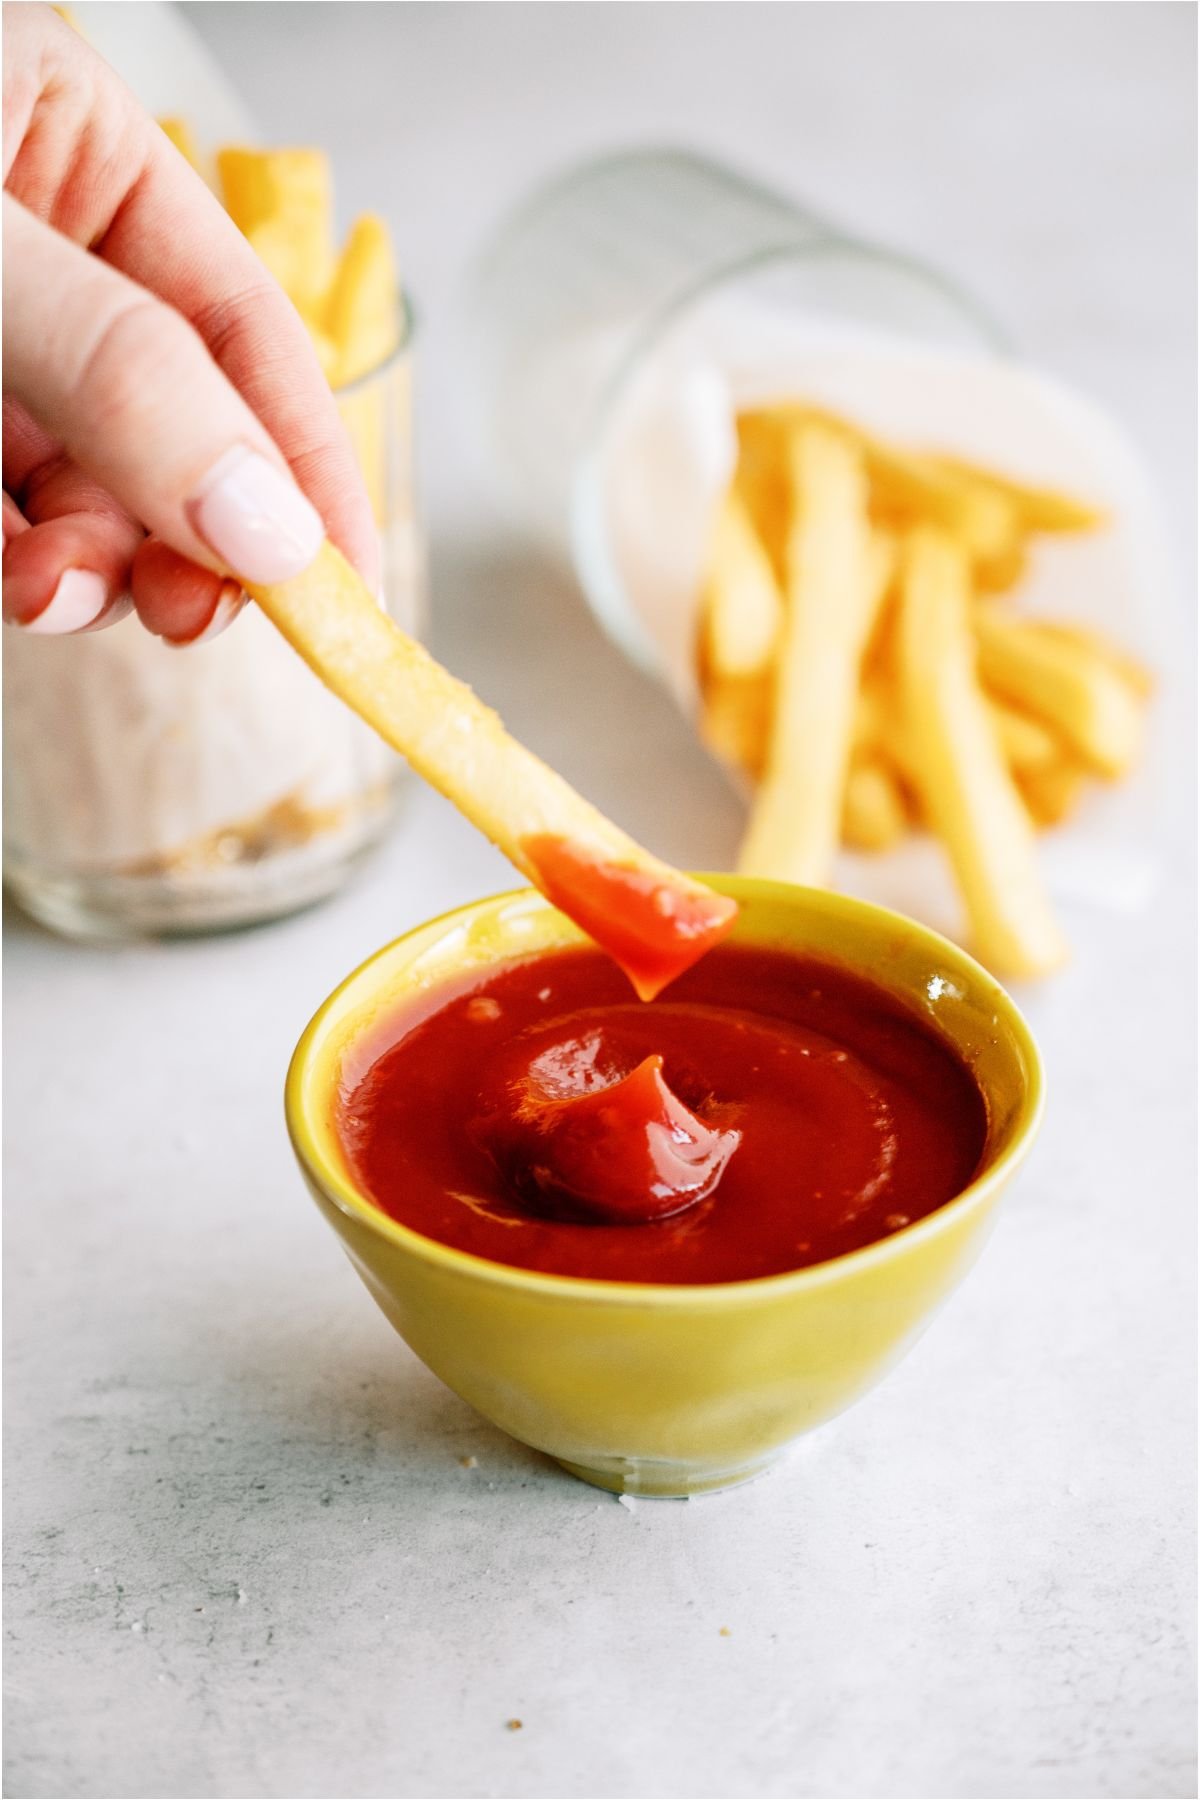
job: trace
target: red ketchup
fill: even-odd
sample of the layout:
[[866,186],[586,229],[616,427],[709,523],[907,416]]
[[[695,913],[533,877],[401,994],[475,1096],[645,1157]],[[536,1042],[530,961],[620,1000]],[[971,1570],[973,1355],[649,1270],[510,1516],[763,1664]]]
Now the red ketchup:
[[739,909],[735,901],[695,882],[682,889],[641,870],[601,859],[567,840],[549,835],[535,835],[524,840],[522,847],[537,873],[539,888],[619,964],[642,1000],[650,1000],[731,932]]
[[623,974],[597,949],[564,950],[510,964],[476,985],[425,996],[420,1010],[398,1013],[358,1046],[345,1072],[337,1126],[347,1160],[359,1185],[385,1213],[429,1237],[501,1263],[593,1279],[682,1284],[721,1282],[779,1273],[829,1259],[889,1235],[944,1204],[970,1182],[987,1135],[984,1102],[970,1071],[929,1025],[858,975],[785,953],[722,944],[672,984],[669,993],[649,1005],[631,1001]]

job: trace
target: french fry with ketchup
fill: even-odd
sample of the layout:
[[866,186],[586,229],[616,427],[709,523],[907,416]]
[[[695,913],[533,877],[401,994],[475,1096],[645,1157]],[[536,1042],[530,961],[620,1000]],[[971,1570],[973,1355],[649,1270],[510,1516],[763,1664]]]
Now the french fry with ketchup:
[[903,548],[896,650],[906,752],[924,816],[949,853],[966,907],[979,957],[1000,974],[1029,977],[1046,974],[1064,962],[1067,949],[1038,875],[1035,838],[1030,818],[1005,761],[977,679],[971,629],[969,566],[964,549],[941,529],[923,525],[910,534]]
[[737,915],[736,903],[653,857],[571,789],[563,779],[508,735],[496,715],[394,623],[339,552],[326,542],[311,567],[289,582],[247,588],[265,613],[321,679],[502,850],[522,873],[619,963],[642,998],[651,998],[729,932]]

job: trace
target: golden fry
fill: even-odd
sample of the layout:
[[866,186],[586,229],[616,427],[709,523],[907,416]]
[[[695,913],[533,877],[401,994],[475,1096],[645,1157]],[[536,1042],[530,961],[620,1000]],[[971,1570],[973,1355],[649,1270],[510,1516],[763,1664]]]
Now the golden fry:
[[703,652],[708,666],[717,676],[740,679],[756,677],[769,669],[782,625],[783,601],[769,557],[755,529],[742,494],[735,483],[721,501],[714,524],[702,603]]
[[1009,549],[977,562],[973,571],[976,588],[989,596],[1010,592],[1019,586],[1028,573],[1029,557],[1025,539],[1019,539]]
[[699,727],[702,740],[714,754],[755,781],[760,778],[765,761],[770,725],[772,697],[772,677],[768,674],[751,678],[710,677],[703,683]]
[[[326,542],[309,568],[292,580],[268,586],[246,584],[253,598],[319,677],[506,854],[516,867],[621,963],[646,998],[727,932],[738,909],[710,889],[650,855],[571,788],[561,777],[508,735],[497,715],[398,627],[339,552]],[[652,930],[664,936],[675,966],[666,973],[660,956],[648,974],[637,958]]]
[[1068,952],[1040,881],[1032,823],[1006,766],[978,684],[970,632],[968,564],[961,546],[945,533],[927,526],[912,532],[905,551],[897,642],[898,669],[903,697],[906,751],[922,810],[950,856],[967,910],[978,955],[998,973],[1016,976],[1041,976],[1060,965]]
[[886,735],[889,707],[889,700],[883,680],[863,681],[856,698],[851,741],[852,754],[859,757],[870,757],[876,754]]
[[1061,755],[1054,762],[1038,767],[1027,768],[1017,773],[1017,783],[1032,818],[1039,828],[1049,828],[1063,822],[1078,805],[1086,785],[1087,772],[1075,759]]
[[981,677],[990,689],[1045,721],[1083,760],[1108,779],[1114,779],[1129,771],[1141,746],[1144,706],[1127,681],[1108,663],[1074,640],[1039,629],[1038,625],[978,608],[975,619]]
[[400,340],[399,287],[387,224],[376,215],[366,214],[355,220],[332,282],[325,307],[325,328],[340,352],[339,380],[345,385],[354,382],[387,360]]
[[217,153],[217,166],[225,207],[241,230],[260,248],[269,242],[277,259],[285,258],[277,240],[289,240],[287,292],[301,312],[318,322],[333,273],[332,186],[329,162],[323,151],[309,148],[262,150],[227,145]]
[[843,800],[842,835],[844,842],[851,848],[876,853],[890,849],[903,838],[909,828],[909,814],[900,778],[882,757],[870,757],[853,761],[847,777]]
[[996,730],[1005,759],[1015,773],[1046,767],[1060,760],[1062,755],[1062,743],[1045,724],[1022,709],[992,695],[986,695],[986,705]]
[[[335,392],[339,413],[351,442],[368,494],[377,525],[384,526],[387,516],[387,481],[385,409],[386,396],[376,384],[367,383],[364,387]],[[332,384],[338,389],[342,365],[339,357],[335,367],[337,372]]]
[[871,448],[868,465],[871,477],[873,502],[887,516],[894,513],[901,522],[927,521],[942,526],[962,543],[973,562],[989,569],[1009,569],[1021,546],[1015,511],[1002,495],[987,492],[957,478],[924,457],[874,444]]
[[787,429],[773,413],[746,413],[738,416],[738,460],[734,483],[769,559],[778,585],[782,591],[787,581],[787,545],[791,513],[791,498]]
[[1080,624],[1039,619],[1029,621],[1035,631],[1074,645],[1083,652],[1113,668],[1139,698],[1145,700],[1151,697],[1156,687],[1156,678],[1149,668],[1096,630]]
[[886,525],[906,527],[923,521],[940,525],[963,543],[974,563],[994,572],[991,578],[1002,583],[1011,572],[1022,537],[1015,505],[999,489],[986,488],[939,464],[935,458],[886,445],[848,420],[802,403],[789,403],[741,415],[738,435],[744,451],[766,462],[774,434],[813,422],[856,442],[865,458],[869,482],[871,515]]
[[1059,491],[1032,487],[959,458],[939,455],[931,460],[942,470],[980,488],[1002,495],[1014,507],[1021,529],[1026,532],[1071,533],[1095,531],[1107,522],[1107,514],[1101,509]]
[[739,859],[741,872],[817,885],[828,880],[840,833],[842,806],[862,655],[882,596],[879,559],[873,552],[866,508],[866,475],[861,452],[849,438],[818,425],[801,424],[791,442],[794,517],[789,535],[787,602],[776,676],[774,707],[765,768]]

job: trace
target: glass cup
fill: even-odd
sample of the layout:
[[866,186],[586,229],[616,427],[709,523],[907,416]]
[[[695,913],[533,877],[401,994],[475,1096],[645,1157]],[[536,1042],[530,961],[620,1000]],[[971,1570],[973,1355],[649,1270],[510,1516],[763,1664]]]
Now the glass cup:
[[[471,273],[462,313],[467,402],[477,442],[519,525],[570,561],[601,624],[642,667],[680,688],[646,619],[645,596],[635,596],[615,545],[612,486],[614,437],[653,375],[673,361],[678,384],[674,442],[648,441],[651,454],[625,479],[659,506],[658,551],[666,553],[668,537],[694,550],[704,539],[685,509],[711,499],[712,483],[685,466],[673,489],[666,475],[674,455],[703,459],[715,412],[699,363],[740,364],[741,392],[753,387],[753,358],[777,377],[798,325],[849,335],[881,334],[944,350],[993,353],[1005,348],[1002,334],[978,306],[943,276],[906,257],[859,239],[818,214],[705,157],[677,150],[636,149],[582,165],[536,192],[499,230]],[[654,572],[679,591],[695,584],[695,564]]]
[[[62,640],[6,631],[4,651],[4,877],[19,904],[44,924],[68,936],[112,938],[230,928],[286,914],[335,892],[379,841],[394,811],[400,760],[321,685],[259,611],[249,605],[233,628],[211,643],[178,650],[149,635],[134,616],[107,630]],[[366,481],[380,531],[386,605],[406,631],[419,633],[424,613],[423,551],[413,478],[411,317],[404,303],[399,346],[386,361],[335,395]]]

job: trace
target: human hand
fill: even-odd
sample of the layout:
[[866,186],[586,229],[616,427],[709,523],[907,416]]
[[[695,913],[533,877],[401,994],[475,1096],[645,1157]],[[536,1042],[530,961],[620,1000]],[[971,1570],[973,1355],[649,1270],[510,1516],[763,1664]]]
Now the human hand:
[[327,532],[375,589],[379,579],[378,547],[370,506],[333,400],[301,319],[206,186],[110,69],[50,7],[23,4],[4,7],[4,494],[3,617],[28,631],[67,634],[111,624],[135,607],[148,630],[176,644],[217,635],[245,603],[240,581],[277,582],[307,567]]

